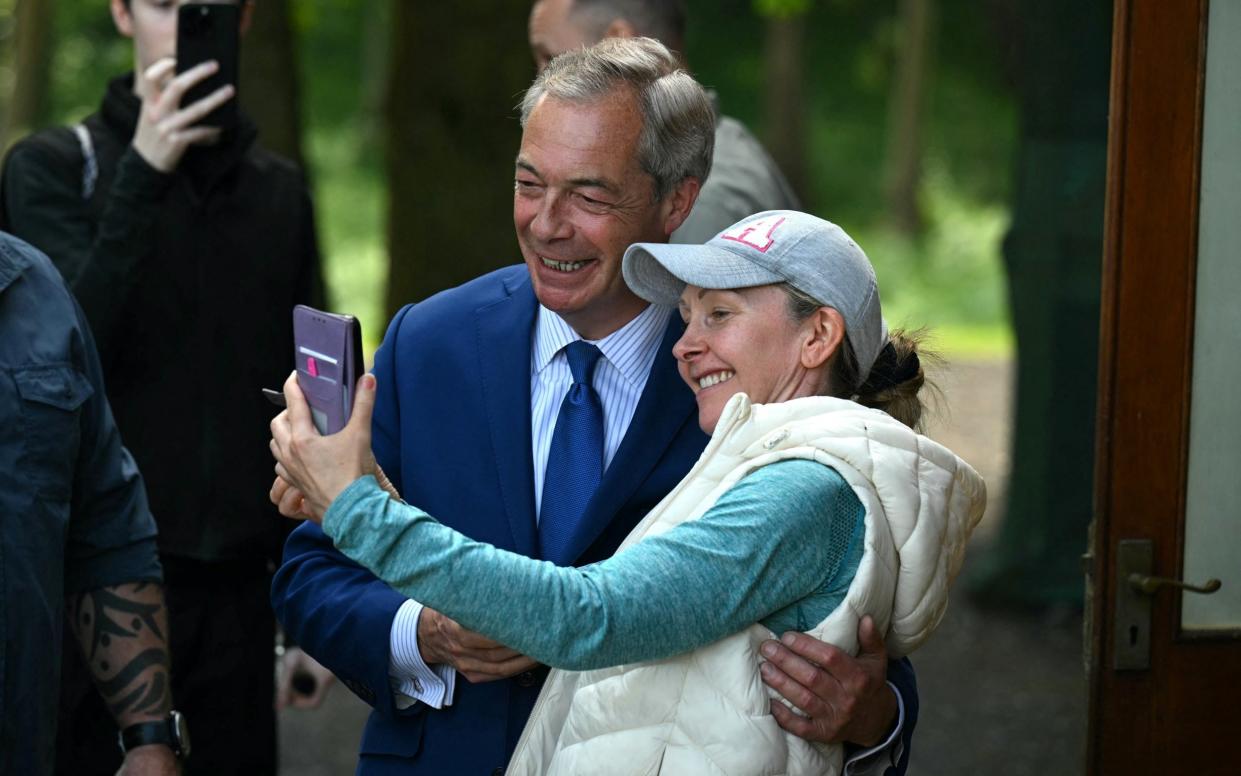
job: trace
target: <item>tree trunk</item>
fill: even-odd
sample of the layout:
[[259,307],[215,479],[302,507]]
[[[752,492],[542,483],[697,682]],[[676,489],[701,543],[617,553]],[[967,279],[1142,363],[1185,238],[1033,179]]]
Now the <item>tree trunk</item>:
[[243,108],[259,127],[261,143],[268,149],[285,156],[304,168],[301,131],[298,46],[290,15],[289,0],[262,0],[253,5],[252,25],[242,44],[240,83],[240,98]]
[[527,0],[460,0],[450,3],[417,3],[393,0],[392,47],[387,95],[385,140],[389,198],[388,231],[389,270],[386,308],[389,316],[403,305],[517,260],[512,218],[513,162],[521,140],[516,104],[534,74],[526,43]]
[[921,232],[923,221],[918,201],[923,145],[923,122],[928,80],[932,66],[932,45],[934,22],[933,0],[900,0],[899,15],[899,34],[894,76],[890,95],[884,185],[889,220],[899,232],[911,236]]
[[392,7],[386,0],[367,0],[368,12],[364,21],[364,34],[368,43],[359,52],[361,67],[361,81],[359,85],[361,100],[359,119],[361,142],[358,148],[378,148],[383,142],[385,100],[389,89],[392,38],[388,32],[391,23]]
[[765,100],[766,146],[778,166],[784,173],[798,196],[808,209],[812,209],[806,184],[806,131],[804,117],[806,111],[802,85],[803,69],[802,54],[806,17],[803,11],[786,12],[768,17],[765,50]]
[[15,18],[13,63],[15,74],[15,83],[5,116],[0,121],[0,151],[41,124],[45,118],[48,104],[50,67],[52,56],[52,28],[55,6],[54,0],[17,0]]

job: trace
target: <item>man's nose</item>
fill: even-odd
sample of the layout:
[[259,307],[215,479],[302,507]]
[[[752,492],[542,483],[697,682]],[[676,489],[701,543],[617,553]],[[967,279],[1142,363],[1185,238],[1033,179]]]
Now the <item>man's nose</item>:
[[532,234],[540,241],[550,241],[567,237],[571,234],[571,225],[562,212],[563,200],[559,196],[550,193],[543,197],[531,226]]

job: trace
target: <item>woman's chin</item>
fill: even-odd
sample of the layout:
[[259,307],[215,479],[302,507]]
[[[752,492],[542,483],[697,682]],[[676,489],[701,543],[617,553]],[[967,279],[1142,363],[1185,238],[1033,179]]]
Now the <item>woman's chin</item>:
[[709,399],[699,401],[699,425],[703,432],[710,436],[713,433],[719,421],[723,407],[723,403]]

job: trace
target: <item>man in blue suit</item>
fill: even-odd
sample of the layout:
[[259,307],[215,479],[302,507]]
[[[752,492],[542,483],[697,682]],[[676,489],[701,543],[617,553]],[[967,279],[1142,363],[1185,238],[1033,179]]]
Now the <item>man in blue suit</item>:
[[[581,565],[608,557],[641,517],[685,475],[707,441],[698,428],[694,398],[681,382],[670,352],[682,326],[670,309],[647,305],[626,288],[620,270],[624,249],[636,241],[664,241],[687,217],[710,167],[715,120],[707,96],[659,42],[615,39],[559,58],[537,78],[523,102],[523,138],[516,162],[514,220],[524,264],[499,270],[398,312],[376,356],[377,399],[373,427],[375,458],[404,497],[466,535],[509,550]],[[374,709],[362,738],[358,772],[368,774],[501,774],[538,694],[547,669],[405,598],[338,553],[317,526],[307,523],[292,534],[273,586],[273,604],[287,631]],[[833,691],[796,669],[789,652],[780,662],[818,693],[796,701],[822,723],[817,733],[880,748],[874,756],[862,750],[852,763],[879,773],[906,751],[916,712],[916,693],[908,663],[893,663],[887,673],[900,690],[889,692],[882,663],[866,682],[837,681]],[[543,507],[566,489],[554,431],[567,393],[582,383],[567,354],[580,339],[600,350],[587,383],[603,410],[597,441],[604,468],[596,489],[570,524],[550,527]],[[286,493],[281,510],[292,509],[297,493]],[[494,605],[504,607],[504,591],[496,590]]]

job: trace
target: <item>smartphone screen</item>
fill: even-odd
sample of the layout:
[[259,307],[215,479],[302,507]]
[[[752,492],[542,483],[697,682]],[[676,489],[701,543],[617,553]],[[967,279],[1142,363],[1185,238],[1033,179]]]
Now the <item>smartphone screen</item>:
[[[182,98],[181,107],[186,107],[207,96],[224,85],[238,86],[240,5],[231,3],[188,3],[178,8],[177,47],[177,74],[182,73],[205,61],[213,60],[219,63],[219,69],[212,75],[188,90]],[[237,97],[235,96],[205,117],[199,125],[229,128],[237,124]]]

